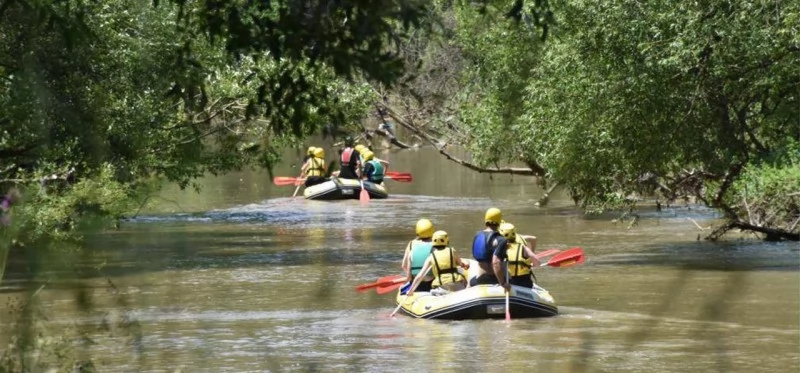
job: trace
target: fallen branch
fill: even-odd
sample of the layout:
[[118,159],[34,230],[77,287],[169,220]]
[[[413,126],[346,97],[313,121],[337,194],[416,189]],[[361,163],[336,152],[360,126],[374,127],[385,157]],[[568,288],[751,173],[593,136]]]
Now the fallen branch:
[[446,151],[446,144],[439,145],[438,140],[418,128],[412,124],[400,118],[392,109],[387,106],[386,108],[387,114],[399,124],[426,140],[446,158],[467,168],[480,173],[501,174],[510,174],[536,176],[544,176],[544,173],[538,172],[530,168],[512,167],[498,167],[490,168],[482,167],[454,156]]
[[703,227],[698,224],[693,218],[686,218],[689,220],[694,223],[694,224],[698,229],[703,230],[707,230],[711,228],[710,226],[708,227]]
[[793,241],[800,241],[800,233],[794,233],[780,229],[764,227],[751,224],[741,221],[731,222],[730,224],[732,228],[739,228],[737,229],[762,233],[767,235],[766,240],[769,241],[776,241],[782,239]]
[[548,204],[550,195],[560,184],[560,182],[556,181],[551,185],[539,199],[536,204],[538,206],[544,207]]

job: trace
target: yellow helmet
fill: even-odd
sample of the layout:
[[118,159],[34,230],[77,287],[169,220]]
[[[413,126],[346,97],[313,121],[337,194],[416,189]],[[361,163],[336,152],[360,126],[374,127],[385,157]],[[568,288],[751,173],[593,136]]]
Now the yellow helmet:
[[366,150],[362,153],[361,153],[364,160],[367,161],[374,159],[374,154],[372,151]]
[[501,211],[497,208],[492,207],[487,210],[485,214],[485,222],[488,223],[501,224],[502,220],[502,215]]
[[323,148],[315,148],[314,153],[313,155],[318,158],[323,159],[325,158],[325,153]]
[[434,227],[432,222],[428,219],[423,219],[418,220],[416,224],[416,233],[419,238],[431,238],[434,232]]
[[435,246],[447,246],[449,243],[449,239],[448,235],[446,231],[437,231],[433,233],[432,238],[432,245]]
[[310,146],[307,151],[307,155],[309,156],[313,156],[317,148],[313,146]]
[[498,233],[504,237],[509,241],[514,242],[516,238],[516,234],[515,227],[513,224],[509,223],[503,223],[499,226],[498,231]]
[[361,152],[368,149],[362,144],[358,144],[356,145],[355,145],[354,149],[360,153]]

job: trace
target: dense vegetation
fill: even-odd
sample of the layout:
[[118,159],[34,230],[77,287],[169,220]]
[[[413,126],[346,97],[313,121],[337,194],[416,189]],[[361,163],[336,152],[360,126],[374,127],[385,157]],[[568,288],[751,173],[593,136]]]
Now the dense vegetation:
[[[443,38],[413,39],[406,44],[405,57],[416,70],[418,84],[397,90],[392,109],[398,122],[434,143],[456,143],[468,146],[476,164],[486,168],[510,161],[522,161],[546,182],[566,186],[576,202],[591,212],[631,206],[642,196],[657,196],[659,203],[690,199],[720,210],[728,221],[708,237],[717,238],[732,228],[761,233],[767,239],[800,239],[800,73],[800,29],[800,4],[741,0],[721,2],[639,2],[611,1],[550,1],[553,13],[533,7],[525,8],[520,21],[508,17],[505,2],[478,8],[467,2],[436,2]],[[537,25],[550,22],[548,39],[541,43]]]

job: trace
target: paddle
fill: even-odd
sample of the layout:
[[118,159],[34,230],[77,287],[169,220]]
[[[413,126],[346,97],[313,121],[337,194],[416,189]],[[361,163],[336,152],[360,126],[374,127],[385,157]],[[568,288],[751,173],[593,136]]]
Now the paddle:
[[364,186],[364,184],[363,180],[360,180],[361,189],[359,197],[360,202],[363,204],[368,204],[370,200],[370,197],[368,192]]
[[558,249],[549,249],[535,254],[535,255],[537,259],[541,259],[547,256],[549,256],[557,253],[561,251]]
[[539,266],[566,267],[571,266],[583,263],[585,259],[584,253],[582,249],[578,247],[575,247],[554,255],[547,263],[543,263]]
[[[421,281],[416,284],[418,285],[412,287],[407,291],[402,300],[394,310],[389,316],[389,318],[392,318],[406,302],[409,296],[408,294],[413,292],[418,287],[421,282]],[[430,272],[431,268],[427,268],[429,269],[423,273],[418,274],[417,276],[426,276]]]
[[399,182],[411,182],[413,179],[409,176],[411,175],[394,175],[392,176],[384,176],[385,181],[386,179],[391,180]]
[[398,172],[388,171],[385,173],[385,177],[396,178],[404,178],[409,180],[410,181],[412,180],[412,176],[410,173]]
[[292,177],[278,176],[273,178],[273,183],[278,186],[295,185],[299,182],[304,182],[306,178]]
[[509,301],[510,295],[510,287],[509,278],[508,263],[508,259],[506,259],[505,262],[506,271],[505,272],[505,282],[509,288],[505,290],[505,321],[510,323],[511,319]]
[[408,284],[410,285],[411,284],[407,282],[405,278],[397,280],[398,281],[394,283],[386,284],[379,285],[379,286],[376,290],[377,294],[385,294],[391,292]]
[[[274,178],[273,179],[273,183],[278,186],[296,185],[305,181],[305,178],[295,177],[291,177],[279,176]],[[414,179],[409,175],[398,174],[400,175],[386,176],[383,178],[386,179],[393,180],[399,182],[410,182]]]
[[356,292],[362,292],[366,290],[384,285],[393,284],[397,280],[401,280],[405,282],[406,276],[402,275],[390,275],[379,278],[376,282],[372,283],[361,284],[356,286]]

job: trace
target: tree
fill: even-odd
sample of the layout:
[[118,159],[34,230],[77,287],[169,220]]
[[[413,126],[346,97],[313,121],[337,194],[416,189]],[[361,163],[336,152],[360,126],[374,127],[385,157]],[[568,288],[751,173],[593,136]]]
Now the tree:
[[[709,236],[714,239],[732,227],[764,233],[767,239],[800,239],[796,194],[798,169],[797,143],[800,138],[799,71],[793,68],[800,60],[800,42],[793,28],[800,14],[798,5],[744,1],[683,4],[659,1],[645,5],[623,1],[579,2],[567,1],[552,2],[557,19],[548,40],[540,46],[511,21],[504,21],[502,8],[477,8],[460,2],[453,10],[457,21],[450,32],[460,36],[453,41],[461,59],[459,95],[446,106],[459,108],[454,111],[442,111],[434,128],[414,127],[433,136],[453,139],[470,148],[479,166],[523,159],[535,172],[566,186],[578,204],[591,211],[634,205],[639,195],[658,195],[670,201],[689,197],[722,211],[730,222]],[[757,201],[763,216],[753,216],[753,206],[746,206],[743,200]],[[745,199],[742,184],[750,185]]]

